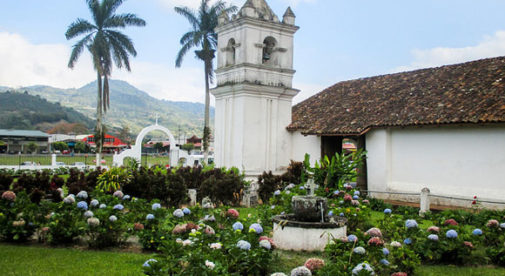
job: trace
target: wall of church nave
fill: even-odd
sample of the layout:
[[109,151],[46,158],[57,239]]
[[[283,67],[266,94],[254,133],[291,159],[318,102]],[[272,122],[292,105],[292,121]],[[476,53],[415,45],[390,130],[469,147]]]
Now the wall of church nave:
[[321,137],[314,135],[310,135],[306,136],[302,135],[300,131],[291,132],[291,160],[298,161],[303,161],[306,153],[310,154],[310,162],[313,166],[317,160],[318,162],[321,158]]
[[[368,169],[368,190],[419,193],[423,187],[428,187],[433,195],[450,196],[468,198],[475,196],[482,200],[490,200],[505,201],[505,126],[489,126],[455,127],[445,127],[432,127],[379,130],[373,130],[367,133],[366,140],[368,155],[367,163]],[[431,201],[441,205],[463,205],[470,206],[470,201],[463,202],[433,197]],[[389,198],[408,198],[408,196],[392,195]]]

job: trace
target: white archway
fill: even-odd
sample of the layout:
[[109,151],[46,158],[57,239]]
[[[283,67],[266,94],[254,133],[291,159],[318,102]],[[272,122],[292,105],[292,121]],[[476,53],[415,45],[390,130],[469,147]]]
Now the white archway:
[[113,166],[122,166],[123,164],[124,158],[129,157],[133,158],[140,162],[141,161],[142,147],[142,142],[144,138],[149,132],[157,130],[164,132],[169,138],[170,144],[170,166],[172,167],[177,166],[178,161],[179,157],[179,148],[176,144],[176,141],[174,137],[168,129],[162,126],[156,124],[147,127],[141,130],[136,139],[135,145],[130,149],[125,150],[119,154],[115,153],[113,157]]

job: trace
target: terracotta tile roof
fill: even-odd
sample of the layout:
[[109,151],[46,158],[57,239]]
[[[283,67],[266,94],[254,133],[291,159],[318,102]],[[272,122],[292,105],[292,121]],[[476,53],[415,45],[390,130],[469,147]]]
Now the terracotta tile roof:
[[497,57],[459,64],[379,76],[340,82],[309,98],[293,107],[292,114],[292,123],[288,126],[288,130],[300,130],[304,134],[332,135],[361,134],[372,128],[394,126],[433,125],[446,124],[482,123],[505,122],[505,57]]

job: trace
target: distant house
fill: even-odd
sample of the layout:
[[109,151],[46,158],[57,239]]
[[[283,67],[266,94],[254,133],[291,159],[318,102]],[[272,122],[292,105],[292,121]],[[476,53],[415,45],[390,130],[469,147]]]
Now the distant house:
[[[106,134],[104,140],[103,148],[103,152],[110,153],[114,152],[115,151],[119,151],[124,148],[127,148],[128,146],[127,144],[118,138],[114,136]],[[81,140],[85,143],[91,148],[96,148],[95,138],[94,135],[89,135],[84,138]]]
[[192,143],[194,145],[194,149],[197,150],[201,150],[202,148],[202,138],[199,138],[195,135],[186,140],[186,143]]
[[[142,152],[145,153],[153,153],[168,152],[170,149],[170,141],[162,141],[152,140],[143,145]],[[156,144],[159,144],[157,143],[161,143],[161,149],[156,148]]]
[[17,153],[19,152],[24,153],[28,153],[27,145],[31,143],[35,143],[38,147],[37,151],[48,151],[49,143],[49,135],[41,131],[35,130],[14,130],[0,129],[0,147],[0,153]]

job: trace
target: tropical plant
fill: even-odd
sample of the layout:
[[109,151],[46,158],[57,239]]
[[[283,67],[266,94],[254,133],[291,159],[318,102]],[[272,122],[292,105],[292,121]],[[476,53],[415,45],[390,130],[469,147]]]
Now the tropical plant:
[[[69,61],[68,67],[73,68],[84,48],[87,48],[92,57],[94,68],[97,73],[97,115],[96,130],[99,137],[103,137],[103,127],[102,123],[103,117],[109,106],[109,78],[111,74],[113,63],[119,68],[125,67],[129,71],[131,71],[129,60],[129,56],[136,56],[137,53],[130,38],[117,30],[129,26],[145,26],[146,22],[142,19],[131,13],[119,14],[115,14],[115,12],[123,2],[123,0],[87,0],[88,7],[93,18],[93,23],[80,18],[70,24],[65,34],[67,40],[80,36],[85,36],[74,45]],[[102,151],[102,144],[96,139],[98,154],[97,160],[101,160],[100,155]]]
[[217,36],[215,29],[218,24],[218,18],[221,13],[232,13],[237,11],[237,7],[232,5],[227,7],[226,3],[220,0],[216,2],[211,6],[209,4],[210,0],[202,0],[199,8],[197,12],[187,7],[175,7],[175,11],[186,18],[191,25],[192,30],[184,34],[179,41],[182,47],[178,53],[176,61],[176,67],[180,67],[184,57],[191,48],[198,47],[199,49],[195,51],[196,57],[204,62],[205,88],[205,117],[203,143],[204,151],[204,162],[208,164],[208,153],[210,129],[209,126],[209,110],[210,102],[209,85],[213,80],[213,60],[215,56],[215,50],[217,46]]
[[121,189],[125,185],[126,185],[131,177],[130,172],[126,168],[120,167],[114,167],[109,170],[102,173],[97,179],[97,184],[96,189],[97,189],[103,192],[113,192]]

